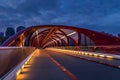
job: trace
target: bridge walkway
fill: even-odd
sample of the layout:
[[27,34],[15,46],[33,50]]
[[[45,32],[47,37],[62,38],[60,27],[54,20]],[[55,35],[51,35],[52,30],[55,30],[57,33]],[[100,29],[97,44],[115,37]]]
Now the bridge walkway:
[[43,51],[39,51],[41,52],[35,54],[28,64],[26,64],[20,75],[17,76],[16,80],[70,80],[68,76],[55,64],[54,64],[46,53],[46,52],[42,50]]

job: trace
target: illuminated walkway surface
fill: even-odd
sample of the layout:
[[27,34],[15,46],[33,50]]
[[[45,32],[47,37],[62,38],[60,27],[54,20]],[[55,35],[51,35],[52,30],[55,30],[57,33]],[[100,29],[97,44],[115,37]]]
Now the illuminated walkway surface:
[[[79,79],[77,80],[119,80],[120,78],[120,69],[117,69],[100,64],[99,64],[92,62],[83,60],[79,58],[77,58],[70,56],[65,55],[60,53],[47,50],[41,50],[40,54],[37,53],[32,59],[25,67],[20,75],[19,74],[16,80],[71,80],[68,75],[63,72],[50,58],[48,55],[48,54],[52,57],[62,65],[74,75]],[[74,80],[73,78],[72,80]]]
[[24,69],[23,69],[21,74],[19,75],[18,76],[16,80],[69,80],[69,78],[55,65],[50,59],[50,57],[49,59],[45,51],[41,51],[40,53],[35,54],[35,55],[30,61],[27,65],[26,64]]

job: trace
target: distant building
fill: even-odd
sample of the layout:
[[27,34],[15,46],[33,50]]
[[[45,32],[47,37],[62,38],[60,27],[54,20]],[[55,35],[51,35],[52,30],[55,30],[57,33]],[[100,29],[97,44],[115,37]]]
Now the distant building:
[[120,33],[118,33],[118,37],[120,38]]
[[7,38],[15,34],[15,29],[11,27],[8,27],[6,30],[5,34]]
[[4,37],[4,33],[2,32],[0,32],[0,37]]
[[0,44],[1,44],[5,41],[4,34],[3,32],[0,32]]
[[18,32],[26,28],[22,26],[20,26],[18,27],[17,28],[16,32]]

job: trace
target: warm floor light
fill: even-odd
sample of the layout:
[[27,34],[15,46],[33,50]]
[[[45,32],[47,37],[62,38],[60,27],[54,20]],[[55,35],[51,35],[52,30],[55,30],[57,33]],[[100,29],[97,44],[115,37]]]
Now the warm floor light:
[[98,55],[101,57],[106,57],[103,55]]
[[17,76],[21,73],[21,69],[20,69],[16,72],[16,76]]
[[91,56],[94,54],[90,53],[88,54]]
[[114,57],[112,56],[105,56],[108,58],[112,59]]
[[98,57],[98,54],[93,54],[93,56]]
[[80,56],[80,54],[84,56],[88,56],[100,58],[104,58],[109,59],[107,58],[113,59],[114,57],[108,54],[107,55],[105,54],[99,53],[101,54],[93,52],[92,53],[84,51],[80,51],[70,50],[61,49],[55,48],[47,48],[47,50],[53,50],[51,51],[61,52],[65,54],[76,56]]
[[[33,59],[36,53],[40,52],[39,51],[38,49],[32,54],[31,55],[28,59],[21,67],[16,73],[16,80],[21,80],[18,78],[21,78],[21,72],[28,72],[29,70],[30,65],[31,67],[30,63],[32,63],[34,59]],[[25,77],[23,74],[22,77]],[[39,54],[37,54],[37,55],[38,55]]]
[[26,76],[27,78],[27,74],[21,74],[15,78],[17,79],[15,80],[23,80]]

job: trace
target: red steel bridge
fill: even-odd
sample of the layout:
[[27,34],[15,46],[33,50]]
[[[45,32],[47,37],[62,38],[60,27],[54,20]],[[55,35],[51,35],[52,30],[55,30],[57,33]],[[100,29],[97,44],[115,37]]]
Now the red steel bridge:
[[19,32],[8,39],[1,45],[0,52],[0,69],[2,69],[0,72],[0,80],[52,80],[119,80],[120,78],[119,73],[120,75],[120,38],[107,34],[87,29],[74,27],[73,26],[53,25],[38,25],[40,26],[35,26],[29,27]]

